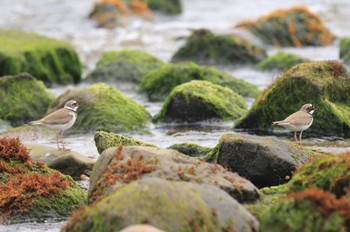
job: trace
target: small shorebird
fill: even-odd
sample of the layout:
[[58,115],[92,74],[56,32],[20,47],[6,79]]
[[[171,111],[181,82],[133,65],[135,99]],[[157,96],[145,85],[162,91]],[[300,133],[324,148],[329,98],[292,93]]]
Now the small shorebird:
[[294,131],[294,137],[297,144],[298,144],[296,132],[300,130],[299,139],[299,145],[303,144],[302,143],[302,132],[310,127],[313,122],[313,114],[315,110],[315,109],[312,104],[304,104],[299,111],[296,112],[292,114],[285,119],[281,121],[277,121],[273,122],[273,125],[276,125],[281,126],[289,130]]
[[[43,125],[47,127],[56,131],[56,139],[58,150],[66,150],[63,141],[63,132],[71,127],[72,127],[76,120],[77,116],[77,112],[78,105],[76,101],[74,100],[70,100],[65,103],[64,108],[59,109],[55,111],[41,119],[36,121],[29,122],[29,124],[34,125]],[[62,144],[62,149],[59,145],[59,142],[63,143]]]

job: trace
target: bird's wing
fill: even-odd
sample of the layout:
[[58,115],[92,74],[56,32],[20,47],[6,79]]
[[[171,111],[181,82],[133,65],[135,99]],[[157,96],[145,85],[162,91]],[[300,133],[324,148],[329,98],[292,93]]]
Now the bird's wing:
[[62,108],[58,110],[37,121],[38,122],[42,123],[55,124],[63,124],[71,119],[74,116],[69,112],[72,112],[66,109]]
[[312,116],[309,114],[303,111],[297,111],[286,118],[286,119],[282,121],[287,123],[292,122],[294,123],[292,124],[299,126],[297,125],[302,125],[311,123],[312,119]]

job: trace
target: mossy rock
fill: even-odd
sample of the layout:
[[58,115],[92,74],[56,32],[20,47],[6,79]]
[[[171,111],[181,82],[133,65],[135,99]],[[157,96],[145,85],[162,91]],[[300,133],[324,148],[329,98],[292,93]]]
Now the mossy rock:
[[194,80],[203,80],[227,87],[233,90],[244,97],[255,97],[259,92],[258,88],[254,85],[239,79],[233,77],[228,74],[213,67],[205,66],[198,66],[197,64],[190,62],[185,62],[177,64],[168,64],[161,67],[157,70],[151,72],[142,78],[140,86],[140,91],[146,93],[151,101],[160,100],[164,100],[167,95],[177,86],[184,83]]
[[349,231],[350,225],[350,218],[348,213],[350,208],[350,201],[344,198],[342,199],[337,199],[334,195],[315,188],[309,189],[299,192],[289,194],[287,198],[283,198],[274,205],[266,210],[263,214],[260,221],[261,223],[260,231],[270,231],[274,232],[281,231],[288,231],[295,232],[302,231],[309,232],[318,231],[322,232],[331,231]]
[[309,60],[298,55],[288,53],[284,52],[277,52],[275,55],[268,57],[257,64],[258,68],[262,70],[275,70],[284,71],[297,64],[305,62],[308,62]]
[[114,147],[125,146],[147,146],[156,147],[155,145],[146,143],[140,140],[135,139],[126,137],[122,135],[109,132],[101,131],[97,131],[95,134],[94,139],[96,146],[97,149],[100,154],[105,150],[108,148]]
[[9,121],[13,126],[17,126],[42,117],[46,112],[50,104],[54,99],[53,95],[49,91],[42,82],[37,80],[32,76],[26,73],[22,73],[14,76],[5,76],[0,78],[0,118],[4,120]]
[[191,61],[201,64],[208,65],[228,65],[237,64],[256,63],[267,57],[265,50],[235,37],[232,35],[217,35],[205,29],[200,29],[193,32],[186,40],[185,44],[172,56],[171,60],[172,62]]
[[241,21],[238,27],[247,29],[266,43],[272,45],[279,47],[288,47],[292,46],[296,47],[311,46],[324,46],[332,44],[335,38],[320,18],[315,14],[311,12],[304,6],[296,6],[289,9],[279,9],[272,12],[267,15],[261,17],[255,21]]
[[109,195],[91,205],[85,207],[75,213],[75,217],[70,220],[63,229],[64,232],[75,231],[118,231],[127,226],[144,223],[150,224],[162,230],[171,232],[184,231],[258,231],[259,224],[255,218],[241,205],[222,190],[215,186],[202,184],[171,181],[164,180],[157,178],[146,178],[148,179],[139,180],[129,184],[124,187],[113,192]]
[[66,102],[71,99],[75,99],[81,107],[78,110],[78,116],[76,122],[70,131],[77,132],[84,132],[100,130],[115,132],[121,132],[137,130],[143,128],[150,122],[151,116],[145,109],[143,106],[137,103],[116,89],[103,83],[97,83],[83,89],[77,89],[69,90],[62,94],[53,104],[54,108],[50,109],[53,111],[63,107]]
[[191,157],[202,157],[212,150],[212,148],[200,146],[201,145],[193,144],[184,143],[180,144],[174,144],[167,148],[170,149],[176,150],[182,153]]
[[71,215],[72,211],[86,203],[86,192],[82,189],[69,177],[49,168],[41,161],[34,162],[30,158],[27,148],[21,144],[18,138],[0,138],[1,151],[0,156],[0,164],[2,172],[0,176],[0,218],[4,224],[15,224],[27,222],[61,221],[65,220]]
[[339,55],[342,60],[346,63],[350,63],[350,38],[342,38],[340,41],[340,46],[339,50],[340,49],[339,53],[340,53]]
[[96,66],[96,69],[89,74],[84,80],[88,82],[119,82],[117,81],[125,82],[140,83],[142,77],[152,71],[157,69],[162,66],[164,62],[153,56],[143,51],[122,50],[120,51],[111,51],[103,53],[101,57]]
[[165,14],[174,15],[181,14],[183,10],[181,0],[146,0],[146,2],[149,8],[154,11],[158,11],[163,13]]
[[9,75],[15,75],[22,72],[28,72],[36,78],[43,81],[47,86],[54,83],[58,84],[77,83],[81,80],[82,68],[77,54],[73,47],[67,43],[63,41],[56,40],[33,33],[11,30],[0,30],[0,44],[3,44],[0,48],[0,76]]
[[257,97],[250,110],[241,118],[236,123],[235,128],[258,129],[263,132],[272,128],[272,122],[285,119],[289,115],[297,111],[306,103],[310,103],[314,105],[317,110],[314,115],[314,120],[312,126],[306,133],[313,132],[312,133],[350,137],[350,75],[346,68],[340,63],[336,61],[321,61],[317,62],[302,63],[294,66],[286,72],[266,89]]
[[207,81],[201,81],[195,80],[175,87],[166,99],[160,112],[154,119],[157,122],[169,122],[173,121],[184,122],[194,122],[211,119],[220,119],[228,121],[236,119],[245,113],[247,108],[242,96],[241,96],[232,90],[228,88],[213,84]]

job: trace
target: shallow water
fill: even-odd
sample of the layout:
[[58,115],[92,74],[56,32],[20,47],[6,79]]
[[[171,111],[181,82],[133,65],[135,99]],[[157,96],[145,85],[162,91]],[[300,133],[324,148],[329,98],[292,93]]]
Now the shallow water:
[[[127,25],[112,30],[98,29],[94,27],[94,22],[89,21],[86,17],[93,4],[94,0],[43,0],[39,1],[29,0],[0,0],[0,28],[14,28],[37,32],[55,38],[70,42],[77,50],[84,67],[84,75],[92,70],[101,53],[105,51],[127,48],[144,50],[165,61],[169,61],[170,58],[183,42],[180,38],[187,36],[193,29],[206,28],[218,33],[236,33],[232,28],[242,19],[254,19],[275,9],[289,7],[295,5],[306,5],[314,12],[320,15],[334,34],[339,37],[350,36],[350,32],[348,10],[350,6],[350,0],[306,0],[302,1],[292,0],[277,1],[273,0],[251,0],[247,1],[229,0],[206,1],[200,0],[184,0],[184,13],[179,16],[172,17],[156,15],[152,21],[133,19]],[[147,133],[125,134],[162,147],[167,147],[176,143],[194,143],[205,146],[212,147],[216,145],[222,134],[232,132],[232,123],[215,122],[211,121],[192,125],[166,124],[150,124]],[[248,66],[222,67],[221,68],[236,77],[250,82],[262,89],[269,85],[280,73],[257,71]],[[312,60],[329,60],[338,58],[338,43],[325,47],[314,47],[298,49],[294,48],[283,48],[289,52],[299,54]],[[83,135],[68,135],[65,140],[68,147],[86,156],[97,158],[98,154],[93,142],[93,134],[85,134]],[[312,146],[316,146],[329,151],[338,153],[343,150],[349,149],[349,140],[338,138],[306,138],[303,143]],[[35,223],[6,226],[0,226],[0,231],[58,231],[63,223],[48,223],[42,224]],[[120,90],[144,106],[153,115],[159,112],[162,104],[148,102],[145,96],[137,94],[133,86],[127,84],[115,86]],[[62,86],[50,89],[56,96],[72,86]],[[36,142],[56,147],[54,138],[49,138]],[[249,107],[255,99],[245,99]],[[278,50],[272,47],[267,53],[272,54]],[[292,138],[292,134],[283,134],[283,138]],[[30,142],[31,138],[24,138]]]

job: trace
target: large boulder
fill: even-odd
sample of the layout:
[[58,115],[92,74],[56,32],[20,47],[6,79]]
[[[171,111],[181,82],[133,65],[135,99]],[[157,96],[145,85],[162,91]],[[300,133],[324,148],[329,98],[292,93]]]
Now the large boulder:
[[0,218],[2,223],[9,224],[29,222],[59,221],[64,220],[75,210],[86,203],[86,192],[79,187],[71,178],[49,168],[41,161],[36,162],[32,161],[26,147],[22,144],[18,138],[0,138],[0,165],[1,169],[0,182]]
[[300,192],[296,192],[288,194],[287,197],[280,199],[277,203],[265,210],[261,218],[261,224],[260,231],[264,232],[266,231],[271,232],[288,231],[292,232],[305,231],[317,231],[321,232],[336,231],[349,231],[350,227],[350,218],[349,214],[350,210],[350,196],[349,192],[347,198],[342,198],[338,199],[332,194],[316,188],[312,188]]
[[71,45],[65,42],[45,37],[37,34],[26,32],[11,30],[0,30],[0,42],[3,46],[0,47],[0,76],[9,75],[15,75],[22,72],[27,72],[31,74],[48,85],[55,83],[59,84],[74,83],[78,83],[81,79],[81,65],[77,53]]
[[256,63],[267,57],[266,53],[263,49],[238,38],[232,35],[217,35],[206,29],[200,29],[193,32],[186,40],[185,44],[172,56],[171,60],[172,62],[187,61],[191,61],[205,65],[226,65],[252,63]]
[[140,86],[140,91],[145,92],[150,100],[164,100],[167,95],[177,86],[184,83],[194,80],[203,80],[227,87],[233,90],[243,96],[248,97],[255,97],[259,91],[257,87],[247,82],[233,77],[228,74],[213,67],[205,66],[199,66],[191,62],[185,62],[177,64],[168,64],[161,67],[157,70],[151,72],[142,78]]
[[126,82],[139,83],[142,77],[152,71],[157,69],[164,64],[164,62],[153,56],[143,51],[123,50],[120,51],[111,51],[103,53],[101,57],[96,66],[96,69],[91,72],[84,80],[88,82]]
[[41,81],[36,80],[34,77],[26,73],[22,73],[14,76],[5,76],[0,78],[0,118],[4,120],[9,121],[13,126],[17,126],[28,122],[34,120],[41,118],[46,112],[49,106],[49,104],[53,102],[54,98],[53,96]]
[[246,105],[242,97],[231,89],[213,84],[207,81],[202,81],[195,80],[180,85],[174,88],[173,90],[166,99],[161,110],[158,115],[155,116],[155,121],[168,122],[194,122],[211,119],[233,120],[242,116],[246,111]]
[[285,71],[295,65],[301,63],[310,61],[306,58],[302,57],[298,55],[292,54],[285,52],[278,52],[272,56],[268,57],[257,64],[258,68],[262,70],[272,70]]
[[312,126],[307,132],[311,131],[319,134],[334,135],[348,137],[350,136],[350,75],[346,68],[340,63],[336,61],[319,61],[299,64],[294,66],[286,72],[258,96],[249,111],[240,119],[236,123],[235,128],[258,129],[262,132],[272,128],[272,122],[285,119],[289,115],[298,110],[306,103],[312,103],[317,110],[314,114],[314,120]]
[[342,38],[340,41],[339,53],[339,57],[346,63],[350,63],[350,37],[346,38]]
[[66,102],[71,99],[76,99],[80,106],[78,109],[78,116],[76,122],[70,131],[77,132],[85,132],[89,131],[102,130],[116,132],[136,130],[146,126],[150,120],[150,115],[143,106],[137,103],[116,89],[103,83],[97,83],[83,89],[72,89],[67,91],[60,96],[58,98],[53,104],[54,106],[51,111],[56,110],[63,107]]
[[155,177],[175,181],[184,181],[209,184],[217,186],[229,193],[233,197],[239,201],[243,202],[256,200],[259,196],[257,193],[257,189],[254,185],[237,174],[226,170],[221,165],[207,163],[191,157],[182,154],[174,150],[151,147],[135,147],[130,146],[126,147],[110,148],[102,153],[99,157],[91,175],[89,193],[89,201],[91,202],[102,198],[110,194],[115,190],[120,188],[138,179],[142,179],[151,177]]
[[309,156],[310,155],[291,143],[286,142],[278,139],[266,137],[238,134],[225,134],[220,139],[219,143],[205,158],[206,160],[211,161],[215,160],[217,163],[246,178],[259,187],[278,185],[287,182],[296,169],[308,160]]
[[156,147],[155,145],[146,143],[140,140],[129,138],[125,136],[118,134],[110,132],[101,131],[97,131],[95,134],[94,139],[96,146],[97,149],[100,154],[105,150],[108,148],[114,147],[125,146],[145,146]]
[[296,6],[289,9],[279,9],[272,12],[267,15],[261,17],[255,21],[250,21],[246,20],[241,22],[237,27],[247,29],[257,36],[266,43],[272,45],[279,47],[288,47],[292,46],[296,47],[309,46],[324,46],[332,44],[335,37],[332,34],[327,28],[323,21],[315,14],[311,12],[304,6]]
[[113,192],[104,198],[76,212],[74,217],[66,225],[63,230],[64,232],[75,231],[95,231],[97,227],[102,231],[119,231],[125,227],[136,224],[147,223],[165,231],[173,232],[184,231],[258,231],[259,223],[245,208],[232,198],[225,192],[213,185],[172,181],[169,181],[157,178],[148,178],[136,181],[124,187]]
[[212,150],[212,148],[206,147],[201,146],[196,144],[183,143],[181,144],[174,144],[167,148],[170,149],[171,149],[179,151],[179,152],[189,156],[192,157],[202,157]]
[[70,150],[60,151],[55,148],[47,146],[29,143],[25,145],[29,150],[30,157],[34,162],[39,161],[43,161],[48,167],[59,171],[64,174],[72,177],[73,179],[78,180],[82,174],[87,174],[91,172],[93,167],[95,163],[95,160],[91,159],[76,152]]

